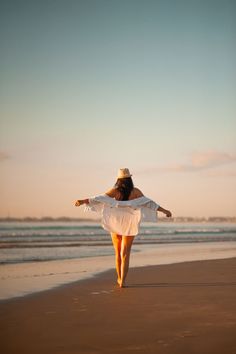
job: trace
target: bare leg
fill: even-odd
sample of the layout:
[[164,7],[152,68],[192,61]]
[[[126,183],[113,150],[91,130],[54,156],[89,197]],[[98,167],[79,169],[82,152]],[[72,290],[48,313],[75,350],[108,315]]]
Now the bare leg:
[[120,284],[121,280],[121,250],[122,236],[112,233],[111,232],[111,236],[113,244],[115,251],[116,263],[117,281],[118,284]]
[[121,273],[120,287],[123,287],[125,283],[125,281],[129,268],[129,264],[131,248],[134,238],[134,236],[124,236],[122,237],[121,250]]

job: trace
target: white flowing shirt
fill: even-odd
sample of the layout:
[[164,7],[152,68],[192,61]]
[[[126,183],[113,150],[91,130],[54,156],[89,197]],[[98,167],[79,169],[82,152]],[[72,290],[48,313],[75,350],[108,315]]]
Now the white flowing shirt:
[[106,195],[102,195],[90,198],[89,199],[89,203],[84,210],[89,210],[97,212],[100,214],[101,218],[102,227],[106,230],[110,232],[125,236],[134,236],[138,234],[141,221],[148,222],[157,222],[157,210],[159,205],[152,200],[144,196],[132,200],[124,201],[119,201],[110,197]]

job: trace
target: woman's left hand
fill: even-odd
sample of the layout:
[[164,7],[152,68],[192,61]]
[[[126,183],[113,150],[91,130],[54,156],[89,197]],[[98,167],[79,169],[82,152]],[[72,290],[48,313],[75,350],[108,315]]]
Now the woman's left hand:
[[80,200],[76,200],[75,205],[76,206],[81,206],[82,205],[82,201]]

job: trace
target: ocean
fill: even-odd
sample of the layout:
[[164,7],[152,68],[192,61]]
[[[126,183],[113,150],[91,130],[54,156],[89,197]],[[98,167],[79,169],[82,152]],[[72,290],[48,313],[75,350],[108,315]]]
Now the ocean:
[[[4,264],[34,262],[94,257],[113,255],[114,253],[109,233],[102,229],[100,223],[88,222],[0,222],[0,264]],[[166,223],[148,224],[142,226],[139,234],[135,238],[134,245],[144,245],[151,248],[155,245],[160,244],[169,244],[219,242],[225,242],[236,241],[236,224],[232,223],[182,223],[164,222]]]

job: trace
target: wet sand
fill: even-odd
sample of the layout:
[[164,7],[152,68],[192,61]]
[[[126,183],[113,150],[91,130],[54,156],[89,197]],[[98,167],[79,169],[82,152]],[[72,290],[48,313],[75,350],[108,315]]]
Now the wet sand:
[[122,353],[173,354],[177,353],[226,354],[236,354],[236,258],[230,259],[201,261],[136,268],[131,268],[127,281],[128,288],[118,289],[115,284],[115,270],[109,271],[94,278],[81,281],[50,290],[20,298],[0,302],[1,325],[0,330],[1,352],[5,354],[57,354],[61,353],[68,354]]

